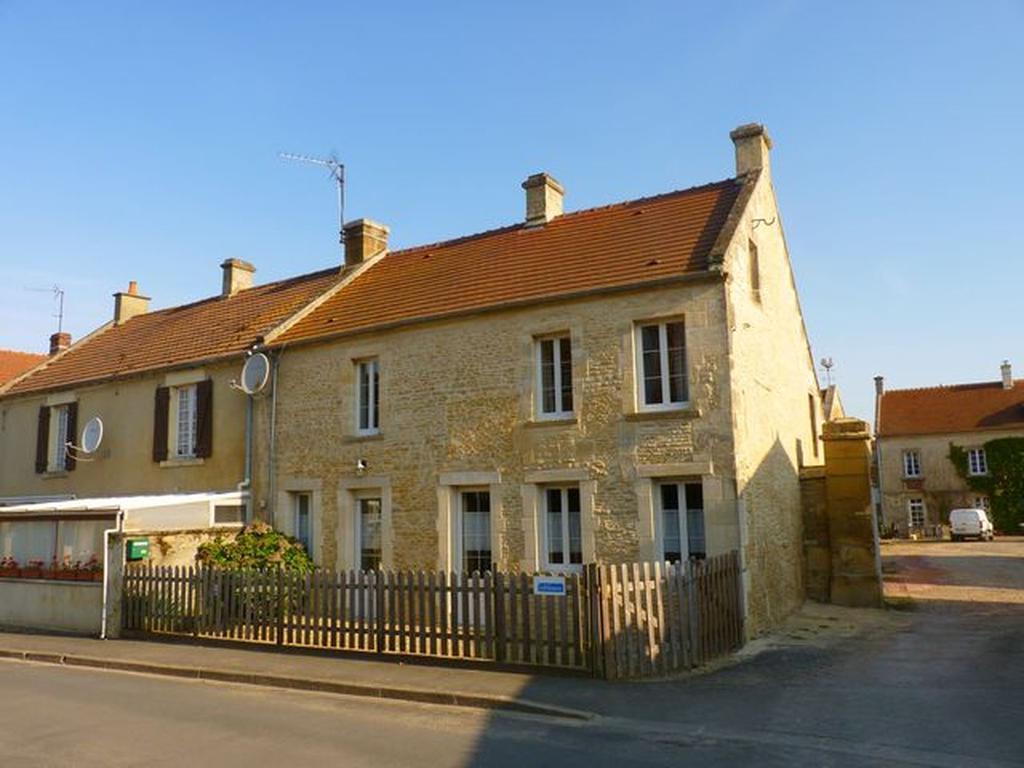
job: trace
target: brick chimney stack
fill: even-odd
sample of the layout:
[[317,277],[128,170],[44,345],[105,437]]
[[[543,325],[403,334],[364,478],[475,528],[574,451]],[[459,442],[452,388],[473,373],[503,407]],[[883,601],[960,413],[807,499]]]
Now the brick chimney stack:
[[773,145],[766,129],[762,124],[753,123],[740,126],[729,133],[735,147],[736,167],[736,176],[741,176],[752,171],[759,170],[766,174],[770,174],[770,151]]
[[51,357],[69,348],[71,344],[71,334],[67,332],[60,332],[50,335],[50,341],[49,354]]
[[343,228],[344,242],[344,267],[350,267],[355,266],[387,250],[389,227],[369,219],[362,218],[346,223]]
[[563,214],[564,187],[552,176],[545,172],[530,175],[522,184],[522,188],[526,191],[526,226],[538,226],[543,225]]
[[132,280],[129,284],[127,291],[114,293],[115,302],[114,311],[114,325],[120,325],[135,316],[144,314],[148,311],[150,298],[139,294],[136,281]]
[[238,292],[253,287],[253,275],[256,269],[251,263],[237,258],[229,258],[220,264],[222,271],[222,297],[231,296]]

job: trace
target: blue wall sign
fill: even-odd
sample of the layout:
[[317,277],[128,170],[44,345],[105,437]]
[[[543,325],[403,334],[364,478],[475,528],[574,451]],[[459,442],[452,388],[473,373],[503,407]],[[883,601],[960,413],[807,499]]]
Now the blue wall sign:
[[533,580],[533,593],[539,595],[545,595],[566,596],[566,585],[565,578],[560,576],[535,576]]

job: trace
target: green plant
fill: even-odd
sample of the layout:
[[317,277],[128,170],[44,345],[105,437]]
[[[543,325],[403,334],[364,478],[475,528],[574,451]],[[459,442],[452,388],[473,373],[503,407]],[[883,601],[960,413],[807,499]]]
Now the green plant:
[[999,438],[987,442],[983,445],[988,471],[986,475],[969,475],[967,449],[950,442],[949,458],[958,473],[972,491],[986,494],[990,502],[993,525],[1002,533],[1017,533],[1024,522],[1024,438]]
[[306,573],[314,570],[314,563],[299,541],[275,530],[265,522],[255,521],[231,539],[226,539],[220,534],[213,540],[200,545],[197,554],[197,561],[205,565],[230,570],[258,570],[278,568],[293,572]]

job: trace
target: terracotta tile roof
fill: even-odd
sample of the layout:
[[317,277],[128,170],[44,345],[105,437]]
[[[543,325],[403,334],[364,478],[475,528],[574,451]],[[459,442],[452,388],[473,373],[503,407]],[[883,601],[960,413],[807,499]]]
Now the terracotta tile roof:
[[0,386],[45,360],[47,355],[0,349]]
[[609,206],[565,214],[538,228],[520,224],[450,241],[391,252],[271,342],[286,343],[351,332],[394,323],[480,310],[508,303],[526,302],[591,290],[626,286],[708,270],[710,253],[743,186],[742,180],[730,179],[721,182]]
[[1012,389],[1005,389],[1000,381],[940,387],[885,391],[881,397],[878,435],[882,437],[967,432],[1001,429],[1024,429],[1024,380],[1016,380]]
[[7,394],[59,388],[145,371],[173,367],[215,358],[240,354],[273,328],[340,280],[340,270],[335,268],[244,290],[230,297],[214,297],[190,304],[151,312],[134,317],[119,326],[108,325],[81,340],[40,370],[11,387]]

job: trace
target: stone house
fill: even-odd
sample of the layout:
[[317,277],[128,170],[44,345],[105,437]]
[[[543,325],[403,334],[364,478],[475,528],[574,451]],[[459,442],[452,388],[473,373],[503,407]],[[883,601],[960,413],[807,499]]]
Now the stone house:
[[972,491],[950,458],[951,445],[956,445],[967,451],[968,474],[985,475],[989,471],[983,443],[1001,437],[1024,437],[1024,380],[1013,380],[1010,363],[1003,362],[999,381],[903,390],[885,390],[883,376],[876,377],[875,454],[883,528],[899,535],[941,535],[941,526],[948,524],[949,510],[959,507],[990,508],[990,498]]
[[[249,398],[232,386],[249,349],[274,327],[343,278],[336,269],[251,288],[253,266],[233,258],[222,264],[222,294],[195,303],[150,312],[149,298],[141,295],[133,281],[127,291],[115,293],[113,319],[72,345],[68,334],[54,334],[48,359],[0,387],[0,505],[45,500],[246,489],[246,424]],[[87,456],[77,446],[81,429],[93,416],[102,419],[104,434],[99,450]]]
[[435,244],[389,252],[387,227],[363,218],[345,225],[346,283],[265,336],[264,350],[271,356],[276,386],[257,406],[255,483],[256,512],[307,541],[317,562],[330,568],[371,568],[576,570],[584,563],[686,558],[741,551],[749,632],[756,633],[792,611],[804,597],[799,469],[821,462],[822,403],[770,173],[770,139],[762,125],[748,125],[734,130],[736,176],[719,182],[588,210],[563,212],[563,186],[546,173],[525,180],[526,220],[503,228]]

